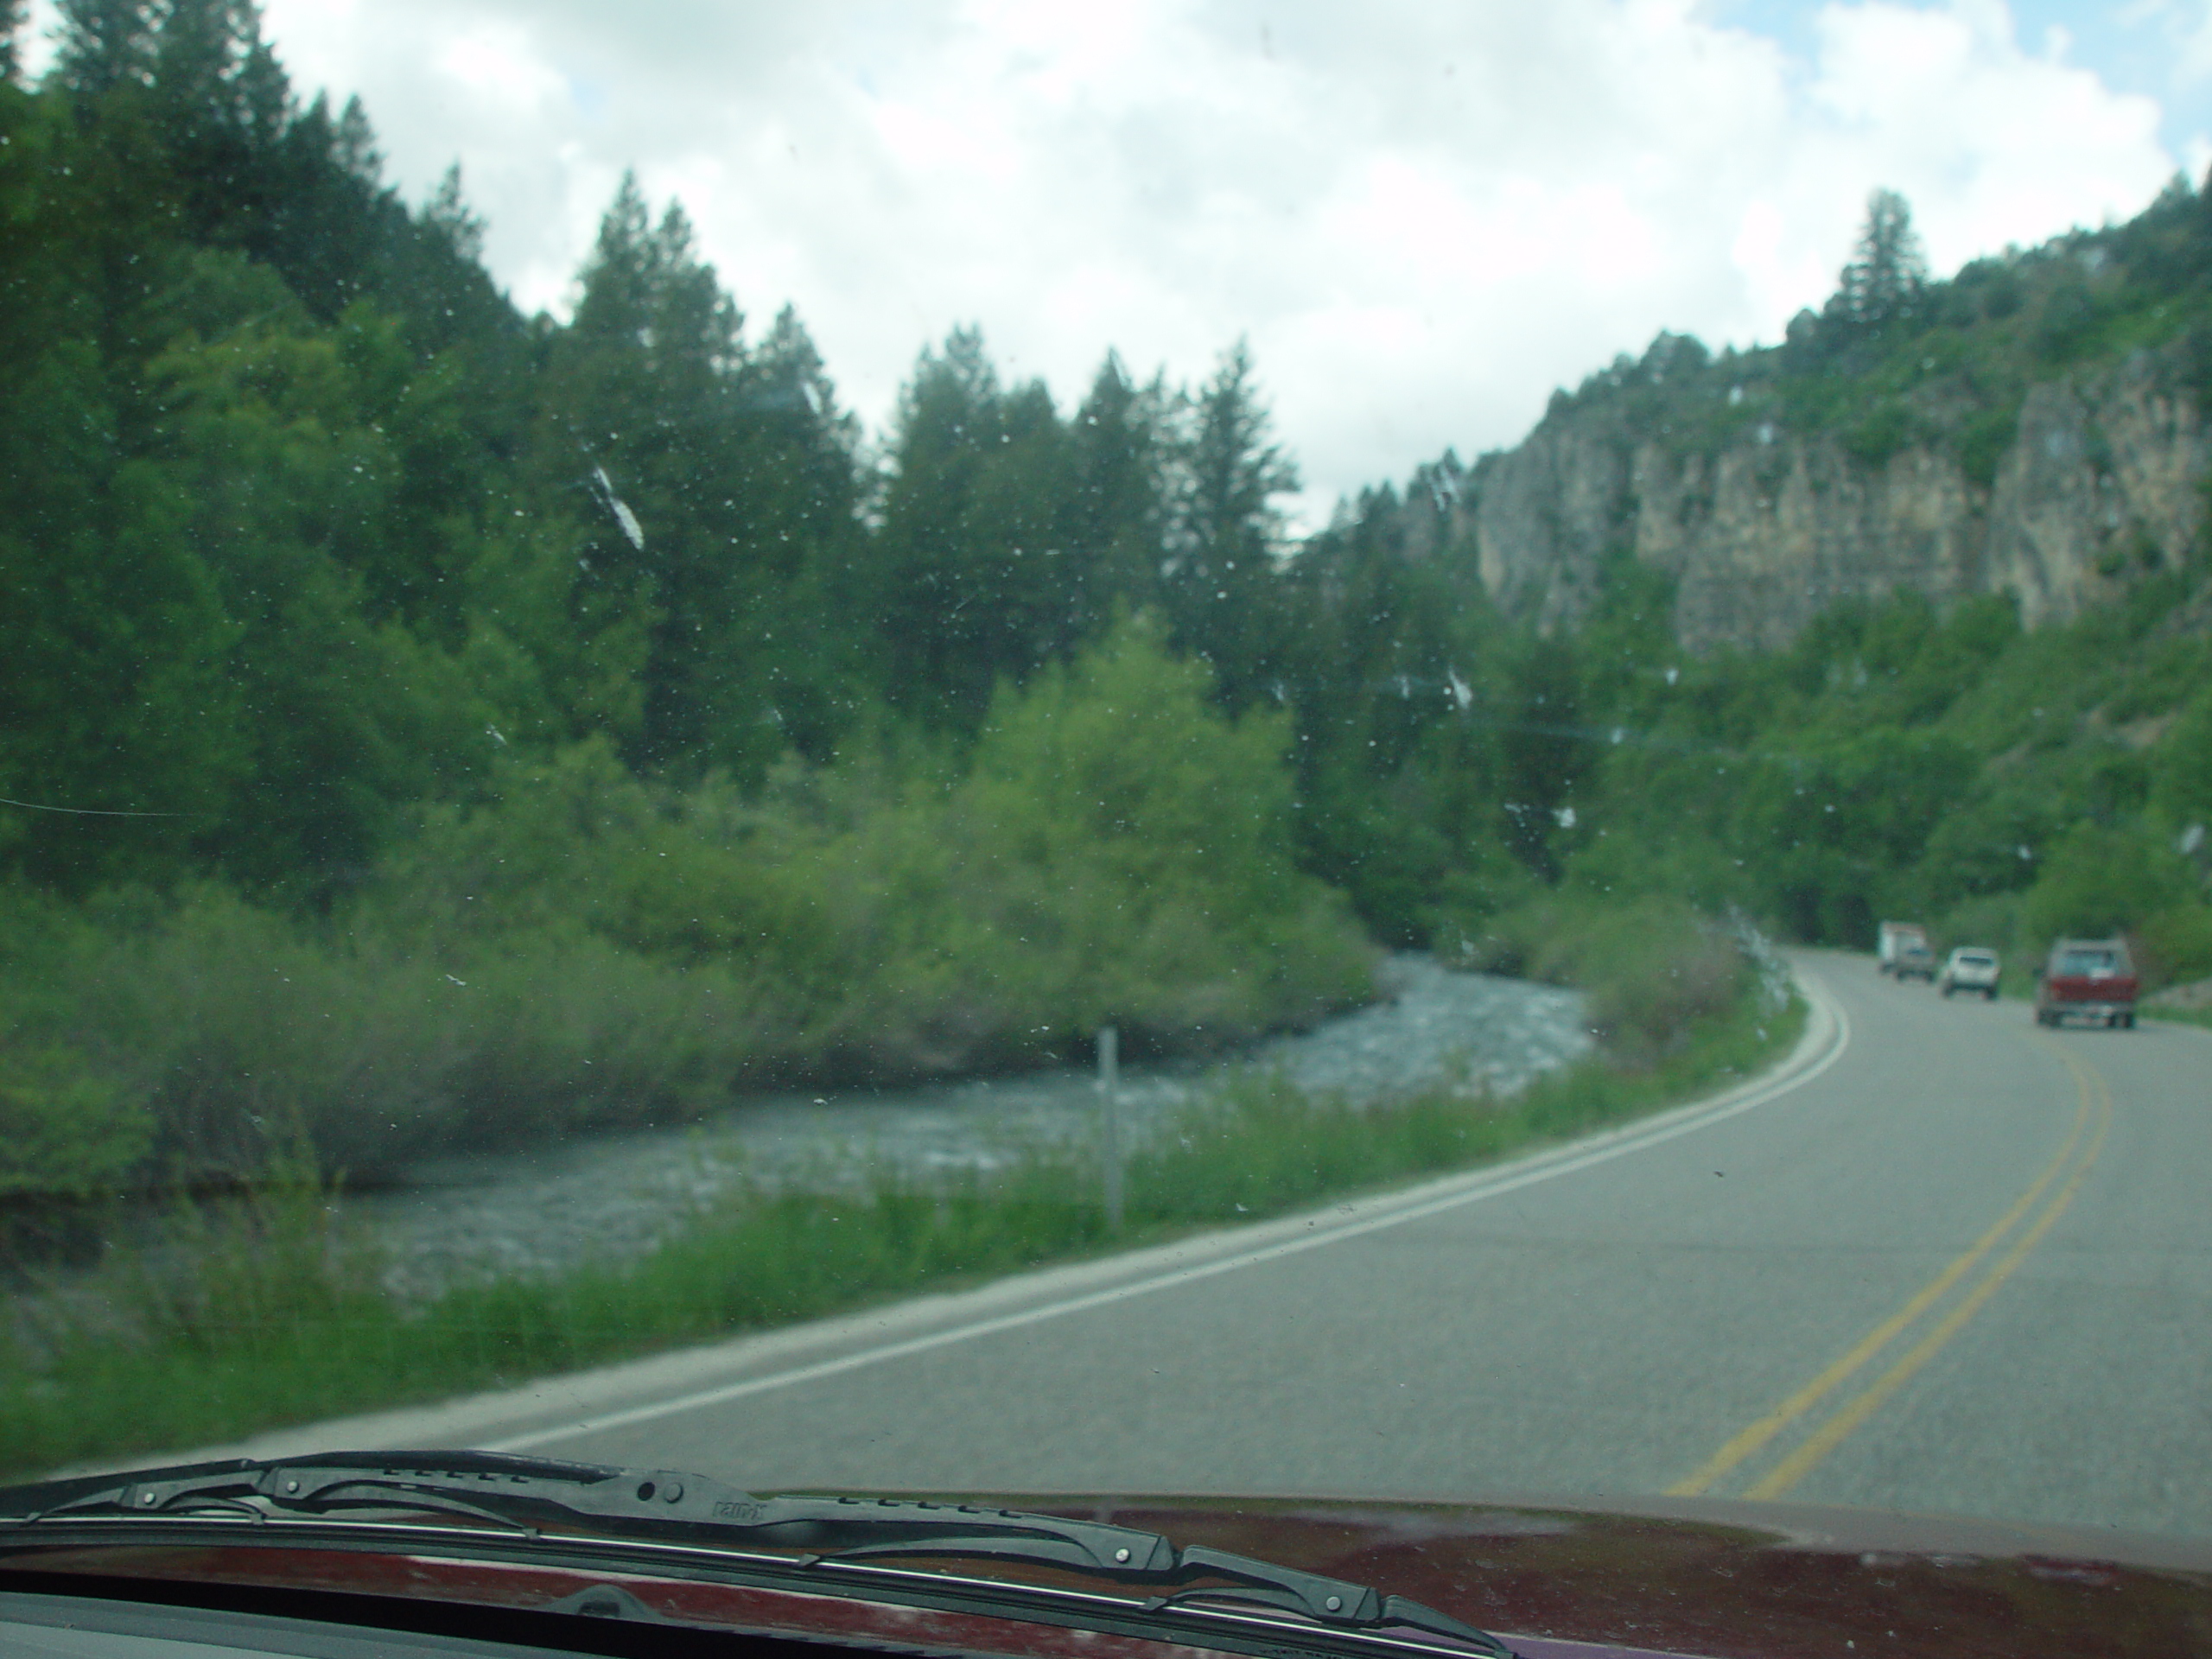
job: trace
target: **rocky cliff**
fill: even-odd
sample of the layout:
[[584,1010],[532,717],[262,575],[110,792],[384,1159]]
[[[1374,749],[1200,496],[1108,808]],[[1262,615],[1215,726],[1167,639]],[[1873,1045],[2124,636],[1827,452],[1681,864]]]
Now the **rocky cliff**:
[[2025,389],[2012,435],[1977,482],[1955,442],[1925,438],[1865,459],[1835,430],[1793,431],[1785,417],[1745,420],[1717,445],[1679,446],[1618,399],[1562,399],[1518,448],[1479,460],[1451,502],[1448,543],[1473,553],[1484,588],[1510,613],[1548,626],[1571,621],[1590,606],[1609,559],[1625,552],[1675,579],[1677,632],[1687,647],[1781,645],[1832,601],[1914,588],[1940,601],[1999,591],[2016,594],[2024,622],[2063,619],[2120,593],[2135,575],[2185,557],[2205,528],[2212,437],[2182,350],[2173,346],[2042,381]]

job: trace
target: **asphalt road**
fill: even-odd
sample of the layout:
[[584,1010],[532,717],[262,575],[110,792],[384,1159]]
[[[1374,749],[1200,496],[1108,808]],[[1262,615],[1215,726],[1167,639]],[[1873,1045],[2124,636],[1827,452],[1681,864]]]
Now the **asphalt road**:
[[749,1486],[1420,1496],[1707,1494],[2212,1535],[2212,1037],[2149,1021],[2133,1032],[2038,1032],[2023,1004],[1954,1001],[1879,979],[1866,957],[1801,956],[1834,1034],[1806,1048],[1796,1083],[1530,1166],[1143,1256],[1056,1273],[538,1391],[498,1415],[423,1426],[443,1440],[702,1471]]

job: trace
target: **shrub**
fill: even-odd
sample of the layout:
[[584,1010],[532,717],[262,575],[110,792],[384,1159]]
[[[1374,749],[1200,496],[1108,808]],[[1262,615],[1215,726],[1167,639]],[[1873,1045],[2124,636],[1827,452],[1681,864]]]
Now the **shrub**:
[[82,1198],[111,1187],[143,1162],[152,1146],[152,1121],[142,1101],[128,1097],[114,1078],[99,1075],[73,1049],[52,1046],[0,1049],[0,1197]]
[[2212,907],[2202,903],[2190,903],[2164,911],[2142,920],[2136,935],[2138,964],[2147,988],[2212,976]]
[[2109,825],[2089,823],[2076,826],[2060,841],[2025,899],[2024,915],[2029,934],[2038,950],[2060,937],[2105,937],[2133,930],[2159,913],[2187,903],[2192,896],[2189,868],[2167,844],[2140,821]]
[[1570,891],[1545,896],[1498,917],[1479,959],[1488,965],[1551,982],[1577,986],[1588,993],[1591,1027],[1616,1063],[1634,1069],[1648,1067],[1681,1047],[1696,1022],[1734,1007],[1743,995],[1751,969],[1742,948],[1729,932],[1681,900],[1656,894],[1619,904]]
[[1205,669],[1170,659],[1143,621],[1126,623],[1090,654],[997,696],[965,768],[949,779],[916,762],[849,760],[826,772],[788,766],[756,802],[713,783],[680,796],[639,783],[599,745],[504,770],[493,804],[432,814],[419,840],[387,860],[359,912],[358,927],[432,950],[458,938],[499,957],[560,928],[666,963],[725,971],[787,1001],[781,1018],[764,1001],[763,1071],[886,1078],[1030,1063],[1063,1054],[1105,1022],[1154,1047],[1211,1047],[1311,1018],[1368,994],[1372,959],[1340,899],[1292,867],[1286,725],[1270,715],[1231,723],[1212,709]]
[[1969,480],[1984,489],[1992,488],[2001,459],[2017,440],[2019,409],[2017,399],[1974,416],[1959,429],[1955,440],[1962,472]]
[[2154,753],[2158,764],[2152,798],[2173,822],[2180,826],[2193,823],[2212,824],[2212,689],[2200,693],[2168,730]]

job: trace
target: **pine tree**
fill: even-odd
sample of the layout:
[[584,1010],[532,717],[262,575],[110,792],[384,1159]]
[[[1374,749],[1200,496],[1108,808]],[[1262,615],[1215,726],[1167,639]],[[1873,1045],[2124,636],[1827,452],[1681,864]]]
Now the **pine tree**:
[[1072,446],[1041,382],[1003,391],[977,330],[954,330],[940,351],[925,351],[901,399],[874,564],[874,628],[882,650],[885,696],[932,725],[971,731],[986,712],[997,679],[1020,680],[1041,663],[1068,652],[1082,627],[1068,543],[1077,494]]
[[152,41],[151,106],[154,121],[185,208],[188,234],[194,239],[245,247],[264,258],[272,252],[271,231],[283,184],[273,164],[292,107],[289,82],[261,33],[258,10],[251,0],[168,0],[158,18]]
[[1909,206],[1902,196],[1889,189],[1877,189],[1869,196],[1866,218],[1851,259],[1840,272],[1839,289],[1826,308],[1829,315],[1848,323],[1871,327],[1911,315],[1923,302],[1928,282],[1928,268],[1920,241],[1912,227]]
[[209,130],[242,135],[250,118],[239,94],[247,65],[268,50],[260,37],[257,10],[246,0],[168,0],[159,16],[152,38],[152,80],[169,116],[174,137],[190,144]]
[[[781,686],[811,620],[786,614],[796,583],[814,580],[813,562],[850,532],[852,433],[797,317],[784,318],[758,353],[745,347],[741,315],[698,251],[682,207],[671,204],[656,224],[634,178],[626,177],[601,226],[572,325],[555,341],[546,384],[541,461],[556,489],[565,487],[594,524],[586,557],[594,586],[625,607],[654,612],[643,730],[631,757],[644,767],[690,771],[716,764],[752,778],[784,747],[791,727]],[[791,699],[806,704],[806,741],[818,746],[828,712],[819,683]]]
[[1141,388],[1131,380],[1116,353],[1109,353],[1072,423],[1077,493],[1071,509],[1069,537],[1082,633],[1087,638],[1109,624],[1117,605],[1139,607],[1156,601],[1166,526],[1166,467],[1173,417],[1172,401],[1160,377]]
[[483,254],[486,222],[470,208],[463,194],[461,164],[456,161],[450,165],[419,216],[421,225],[442,238],[457,258],[469,262],[480,261]]
[[326,97],[319,93],[306,108],[287,120],[264,164],[270,194],[263,213],[238,229],[250,251],[276,267],[292,289],[317,317],[330,321],[374,285],[397,209],[385,201],[373,182],[358,177],[343,165],[338,132]]
[[149,0],[60,0],[60,35],[54,73],[60,84],[82,99],[96,102],[118,87],[143,87],[151,81],[155,55],[155,15]]
[[380,180],[384,157],[377,149],[372,124],[359,96],[349,97],[334,129],[333,158],[346,175],[373,188]]
[[1212,664],[1224,702],[1238,708],[1259,694],[1269,668],[1280,590],[1274,569],[1282,542],[1282,519],[1275,499],[1300,487],[1297,467],[1270,435],[1271,416],[1257,390],[1249,343],[1240,340],[1222,359],[1215,376],[1195,397],[1192,428],[1178,455],[1180,481],[1164,583],[1174,642]]
[[992,598],[976,569],[969,524],[986,459],[1003,435],[1004,394],[977,329],[955,328],[939,348],[925,348],[899,397],[881,506],[881,522],[860,582],[881,655],[878,680],[891,704],[935,725],[973,725],[988,693],[990,670],[982,667],[987,617]]

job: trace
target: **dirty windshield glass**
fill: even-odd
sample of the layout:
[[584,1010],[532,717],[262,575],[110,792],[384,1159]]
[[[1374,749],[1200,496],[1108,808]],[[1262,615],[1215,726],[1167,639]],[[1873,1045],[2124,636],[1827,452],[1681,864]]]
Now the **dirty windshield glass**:
[[1719,1516],[1770,1501],[2186,1536],[2210,1535],[2212,1156],[2212,20],[2202,3],[1754,3],[623,6],[531,0],[0,0],[0,1477],[405,1443],[690,1472],[737,1491],[1601,1504]]

